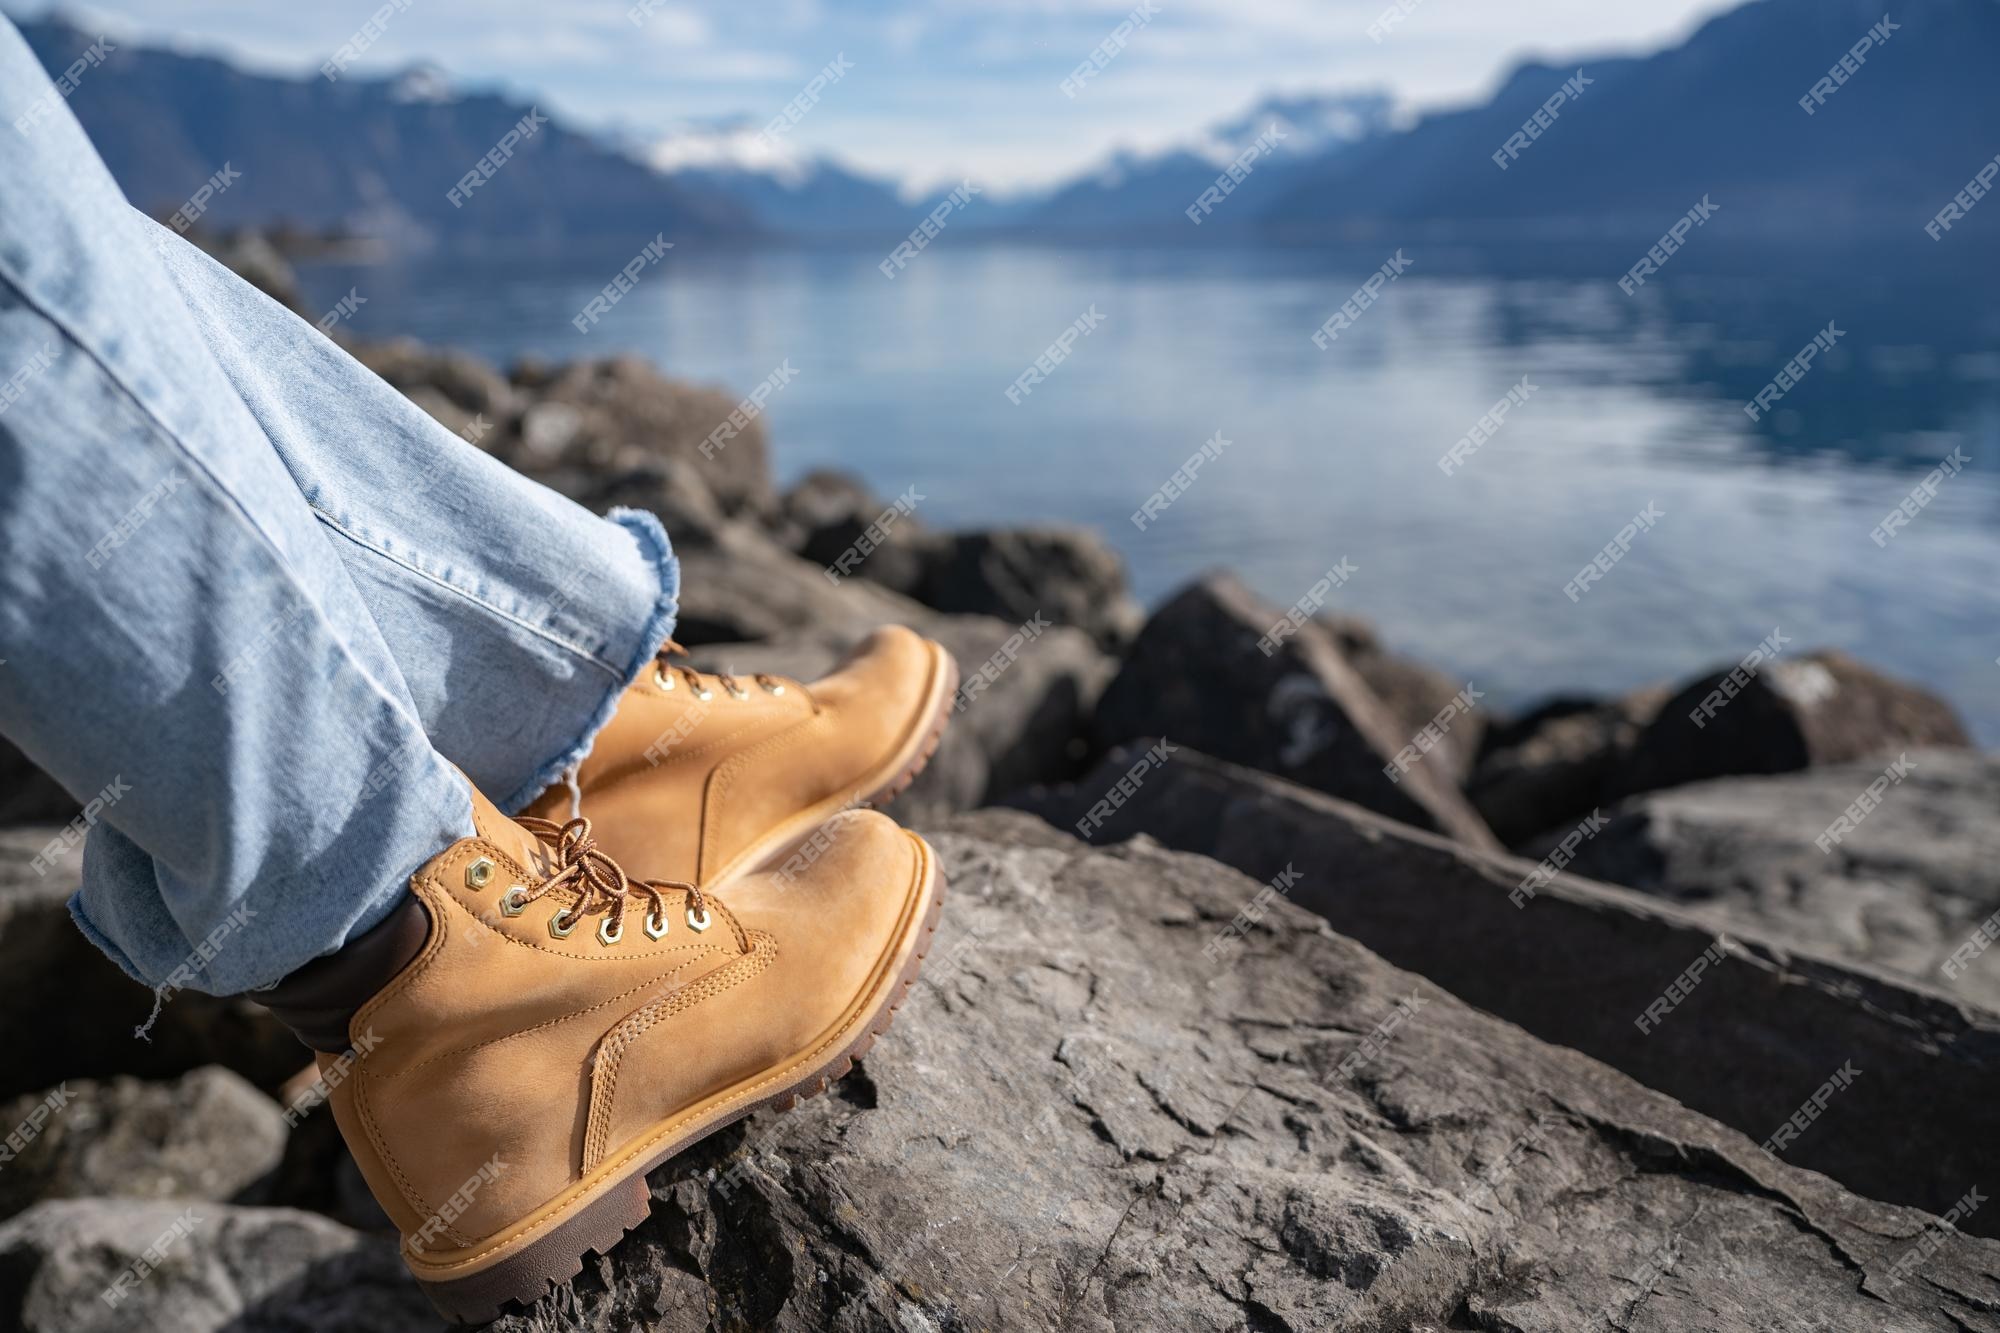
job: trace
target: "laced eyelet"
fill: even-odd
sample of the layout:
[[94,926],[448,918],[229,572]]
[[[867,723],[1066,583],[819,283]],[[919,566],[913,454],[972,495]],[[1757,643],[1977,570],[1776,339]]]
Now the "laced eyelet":
[[730,684],[726,688],[731,697],[737,700],[743,700],[748,698],[748,692],[740,688]]
[[613,946],[619,943],[622,938],[623,928],[622,920],[615,922],[610,917],[606,917],[600,924],[597,934],[601,942],[608,946]]
[[656,668],[655,675],[656,684],[664,691],[673,691],[676,687],[674,673],[663,665]]
[[572,918],[568,920],[567,924],[558,924],[564,921],[565,913],[560,911],[550,917],[548,924],[549,933],[555,938],[562,939],[569,937],[574,931],[578,923],[576,919]]
[[713,699],[713,692],[707,688],[697,687],[694,691],[694,696],[698,701],[707,702]]
[[711,923],[711,917],[705,907],[698,918],[691,908],[686,911],[686,918],[688,926],[698,933],[707,930]]
[[670,918],[662,911],[657,918],[652,914],[648,914],[643,923],[643,930],[648,938],[656,941],[665,937],[668,933],[670,925]]
[[760,680],[760,685],[769,693],[774,696],[783,696],[786,692],[785,686],[781,683],[765,680]]
[[503,915],[510,917],[517,917],[524,911],[527,905],[526,888],[521,885],[515,885],[502,896],[499,906]]

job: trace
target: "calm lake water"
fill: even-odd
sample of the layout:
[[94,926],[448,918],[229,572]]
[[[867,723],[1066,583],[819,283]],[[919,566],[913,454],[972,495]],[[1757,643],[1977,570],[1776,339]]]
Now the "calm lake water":
[[[1154,602],[1202,569],[1227,565],[1282,607],[1344,557],[1357,571],[1330,605],[1374,620],[1393,647],[1441,664],[1509,708],[1558,691],[1613,691],[1738,660],[1776,627],[1802,649],[1831,644],[1945,693],[1988,745],[2000,744],[2000,316],[1994,255],[1907,245],[1856,253],[1737,252],[1693,243],[1632,297],[1616,286],[1643,246],[1577,246],[1528,255],[1406,243],[1410,267],[1324,351],[1310,336],[1389,256],[1390,248],[1051,248],[945,236],[890,282],[872,249],[675,250],[587,335],[570,322],[625,256],[551,263],[416,261],[366,266],[313,265],[301,276],[319,307],[355,288],[367,301],[351,324],[362,337],[405,333],[505,362],[526,353],[556,360],[636,350],[672,374],[745,392],[785,362],[796,375],[767,408],[777,467],[785,480],[819,464],[858,472],[886,497],[917,487],[922,518],[941,527],[1068,520],[1095,526],[1128,558],[1139,595]],[[1218,430],[1229,447],[1143,532],[1130,515]],[[1840,335],[1774,409],[1753,423],[1742,407],[1830,322]],[[1870,533],[1955,447],[1971,460],[1885,545]],[[1649,503],[1662,515],[1605,576],[1573,602],[1564,586]],[[1438,459],[1523,378],[1534,389],[1453,476]],[[1006,389],[1087,310],[1102,318],[1046,380],[1012,403]]]

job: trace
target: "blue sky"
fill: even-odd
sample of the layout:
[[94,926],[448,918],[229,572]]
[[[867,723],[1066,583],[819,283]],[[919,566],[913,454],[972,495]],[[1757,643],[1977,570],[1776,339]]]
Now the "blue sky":
[[[745,4],[645,0],[652,12],[635,25],[630,0],[391,0],[390,16],[355,70],[369,73],[429,60],[463,83],[502,83],[575,120],[653,130],[685,118],[743,114],[762,124],[789,102],[813,73],[841,55],[854,66],[792,131],[798,143],[887,175],[926,184],[966,173],[998,190],[1064,177],[1117,147],[1150,148],[1173,142],[1270,94],[1382,87],[1418,107],[1476,98],[1519,59],[1649,50],[1675,41],[1732,0],[1653,0],[1645,5],[1587,0],[1403,0],[1408,14],[1378,43],[1367,32],[1393,0],[1160,0],[1117,57],[1072,98],[1060,83],[1132,11],[1137,0],[908,0],[758,0]],[[67,8],[82,24],[129,37],[221,53],[257,69],[312,71],[383,6],[383,0],[93,0]]]

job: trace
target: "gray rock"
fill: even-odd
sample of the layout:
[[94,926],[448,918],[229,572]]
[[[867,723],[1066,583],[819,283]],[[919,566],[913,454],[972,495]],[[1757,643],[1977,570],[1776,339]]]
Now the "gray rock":
[[[1351,633],[1341,647],[1348,663],[1395,717],[1403,734],[1414,735],[1434,720],[1472,682],[1453,677],[1429,665],[1356,640]],[[1435,747],[1420,757],[1419,764],[1428,767],[1446,787],[1462,787],[1471,775],[1489,720],[1484,708],[1456,716]]]
[[[371,1193],[339,1133],[331,1109],[323,1104],[305,1107],[288,1134],[284,1159],[267,1192],[248,1202],[285,1206],[322,1214],[359,1231],[394,1232],[393,1224]],[[297,1105],[289,1087],[280,1093],[282,1105]]]
[[1096,534],[1079,526],[1044,526],[939,534],[930,536],[917,587],[910,592],[917,600],[944,612],[987,615],[1016,624],[1038,615],[1056,624],[1081,628],[1103,647],[1114,651],[1131,643],[1144,620],[1143,612],[1129,594],[1122,559]]
[[1557,699],[1516,721],[1492,729],[1467,785],[1467,796],[1503,842],[1514,847],[1547,830],[1566,829],[1593,810],[1612,801],[1638,736],[1657,714],[1671,692],[1667,687],[1647,687],[1612,700]]
[[1183,589],[1150,619],[1097,708],[1096,735],[1105,746],[1144,737],[1161,737],[1343,797],[1415,826],[1446,832],[1472,845],[1498,847],[1488,828],[1453,785],[1423,762],[1392,772],[1391,761],[1416,755],[1416,738],[1348,664],[1329,632],[1310,620],[1283,636],[1273,635],[1282,613],[1257,599],[1233,575],[1210,575]]
[[890,623],[919,625],[934,615],[920,604],[864,579],[830,580],[821,566],[792,555],[757,527],[735,521],[714,532],[712,541],[677,549],[681,565],[681,598],[675,636],[685,644],[726,643],[803,636],[852,640],[879,624]]
[[1945,1229],[1908,1280],[1891,1283],[1896,1264],[1928,1235],[1926,1215],[1857,1198],[1575,1052],[1544,1044],[1393,967],[1281,900],[1220,960],[1207,948],[1259,888],[1209,861],[1138,844],[1096,852],[1021,817],[986,811],[937,836],[954,893],[929,968],[887,1037],[833,1094],[748,1121],[653,1174],[653,1216],[536,1312],[501,1319],[496,1331],[757,1328],[781,1330],[1108,1329],[1628,1329],[1640,1333],[1788,1329],[1997,1330],[2000,1316],[2000,1245]]
[[23,823],[63,824],[75,816],[82,808],[55,780],[4,739],[0,737],[0,828]]
[[529,401],[516,428],[497,437],[490,447],[497,455],[531,474],[557,466],[601,474],[615,474],[674,459],[694,467],[726,513],[768,516],[775,508],[768,449],[761,418],[752,419],[735,435],[703,455],[701,445],[738,409],[738,395],[666,378],[640,357],[623,356],[519,373],[510,387]]
[[261,1086],[274,1087],[306,1062],[310,1052],[262,1007],[242,999],[226,1000],[188,991],[174,993],[161,1004],[144,1041],[133,1035],[154,1011],[155,994],[127,977],[76,930],[64,902],[79,884],[81,849],[57,856],[48,874],[37,873],[32,863],[58,831],[45,825],[0,830],[0,1048],[8,1053],[0,1065],[0,1097],[42,1091],[68,1079],[112,1077],[118,1073],[165,1079],[205,1065],[222,1064]]
[[1384,652],[1385,648],[1373,623],[1361,617],[1333,611],[1321,611],[1312,618],[1332,635],[1340,648],[1350,659]]
[[644,507],[664,496],[663,517],[679,520],[702,511],[680,507],[699,492],[702,504],[729,515],[765,518],[775,509],[768,452],[761,420],[751,420],[731,439],[703,454],[702,444],[738,408],[738,399],[718,389],[691,385],[661,375],[641,358],[625,356],[553,366],[524,361],[507,377],[471,354],[400,339],[352,346],[355,357],[456,434],[464,434],[475,418],[486,423],[475,443],[521,472],[585,504],[637,503]]
[[[477,414],[496,427],[518,412],[520,406],[508,381],[488,363],[471,354],[454,349],[430,347],[407,337],[383,342],[357,344],[348,349],[353,356],[387,383],[411,397],[422,389],[451,405],[466,420]],[[454,432],[462,428],[462,420],[440,418]]]
[[542,475],[539,479],[600,513],[619,506],[648,510],[661,520],[677,553],[714,544],[718,535],[730,522],[696,466],[683,460],[666,459],[608,475],[585,474]]
[[1665,703],[1637,741],[1621,773],[1620,794],[1650,791],[1713,777],[1782,772],[1893,754],[1911,748],[1970,745],[1968,734],[1948,703],[1919,686],[1883,675],[1838,651],[1825,650],[1767,663],[1727,700],[1717,694],[1730,673],[1721,670],[1694,681]]
[[[802,477],[780,498],[774,532],[790,549],[799,550],[812,535],[840,523],[856,521],[864,524],[881,512],[883,504],[859,479],[848,473],[832,469],[815,469]],[[911,522],[917,526],[921,521],[914,515],[910,515]]]
[[1098,700],[1118,667],[1084,632],[1059,625],[1036,630],[986,617],[953,616],[931,621],[924,629],[951,650],[961,671],[960,705],[947,733],[972,742],[986,764],[977,796],[959,802],[956,797],[971,790],[970,781],[950,790],[940,785],[924,791],[922,777],[908,795],[916,797],[904,817],[916,819],[987,803],[1028,785],[1064,780],[1081,772],[1089,757],[1085,738]]
[[[1862,964],[1818,957],[1637,892],[1445,841],[1304,788],[1184,750],[1144,779],[1094,838],[1101,843],[1145,833],[1176,847],[1211,855],[1268,884],[1290,877],[1289,900],[1323,915],[1334,929],[1542,1039],[1580,1050],[1760,1141],[1772,1134],[1850,1060],[1862,1070],[1785,1150],[1787,1160],[1825,1174],[1859,1193],[1942,1212],[1972,1183],[2000,1178],[2000,1146],[1991,1135],[1993,1088],[2000,1077],[2000,1017],[1943,992]],[[1039,792],[1016,800],[1065,830],[1126,766],[1116,754],[1071,789]],[[2000,1209],[1985,1209],[1961,1225],[2000,1236]]]
[[845,578],[862,579],[922,602],[927,571],[942,547],[950,544],[946,535],[925,529],[915,514],[877,503],[853,515],[838,516],[800,536],[796,547],[801,558]]
[[1039,615],[1052,623],[1084,629],[1103,647],[1114,651],[1130,643],[1143,622],[1144,613],[1129,593],[1122,559],[1098,535],[1082,527],[1056,525],[943,533],[922,526],[916,514],[834,493],[823,485],[818,503],[836,512],[798,539],[799,554],[816,564],[875,582],[942,612],[985,615],[1018,623]]
[[[1429,664],[1388,651],[1374,625],[1361,617],[1323,610],[1312,621],[1330,635],[1343,656],[1390,710],[1406,732],[1413,734],[1437,716],[1467,682],[1456,679]],[[1450,785],[1464,787],[1494,722],[1483,709],[1458,719],[1435,748],[1420,760]]]
[[[1016,626],[981,616],[929,616],[916,626],[951,650],[966,680],[985,669],[991,677],[955,714],[925,772],[895,801],[894,813],[905,821],[940,817],[971,808],[1030,784],[1062,781],[1076,775],[1085,757],[1081,740],[1096,699],[1116,667],[1081,631],[1054,626],[1029,639]],[[693,653],[698,666],[745,675],[761,671],[810,681],[836,667],[855,636],[794,637],[757,643],[708,645]]]
[[281,1109],[273,1100],[235,1074],[218,1067],[206,1067],[171,1082],[154,1083],[126,1077],[105,1081],[74,1079],[46,1092],[25,1094],[0,1107],[0,1125],[24,1142],[0,1175],[0,1216],[9,1216],[40,1200],[102,1196],[136,1199],[259,1200],[257,1194],[283,1159],[288,1134]]
[[[1703,910],[1705,916],[1822,956],[1862,960],[1946,989],[2000,1013],[2000,951],[1974,935],[2000,908],[2000,757],[1956,749],[1911,752],[1913,771],[1883,793],[1880,803],[1825,853],[1815,842],[1882,772],[1884,765],[1870,760],[1778,776],[1719,779],[1640,796],[1611,811],[1607,826],[1578,849],[1571,870]],[[1972,948],[1953,964],[1953,953]]]
[[275,1333],[279,1330],[313,1330],[318,1333],[433,1333],[441,1324],[400,1262],[393,1239],[365,1237],[326,1219],[290,1209],[244,1208],[224,1204],[90,1199],[45,1202],[0,1225],[0,1309],[21,1333]]
[[543,402],[530,405],[521,415],[518,425],[523,465],[549,466],[565,460],[584,427],[584,412],[573,404],[559,402]]

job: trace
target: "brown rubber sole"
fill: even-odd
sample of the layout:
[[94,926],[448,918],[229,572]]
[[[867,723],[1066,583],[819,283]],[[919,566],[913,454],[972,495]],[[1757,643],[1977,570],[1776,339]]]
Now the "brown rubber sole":
[[499,1316],[509,1304],[530,1305],[578,1274],[589,1254],[606,1255],[650,1214],[651,1193],[646,1178],[651,1171],[718,1131],[762,1109],[787,1110],[846,1075],[887,1029],[918,977],[941,914],[945,883],[934,853],[925,845],[930,902],[916,931],[915,944],[899,975],[886,986],[876,1006],[851,1024],[855,1034],[798,1079],[766,1095],[734,1107],[696,1133],[669,1141],[603,1192],[518,1252],[467,1277],[437,1282],[418,1279],[418,1285],[443,1317],[461,1324],[485,1323]]

